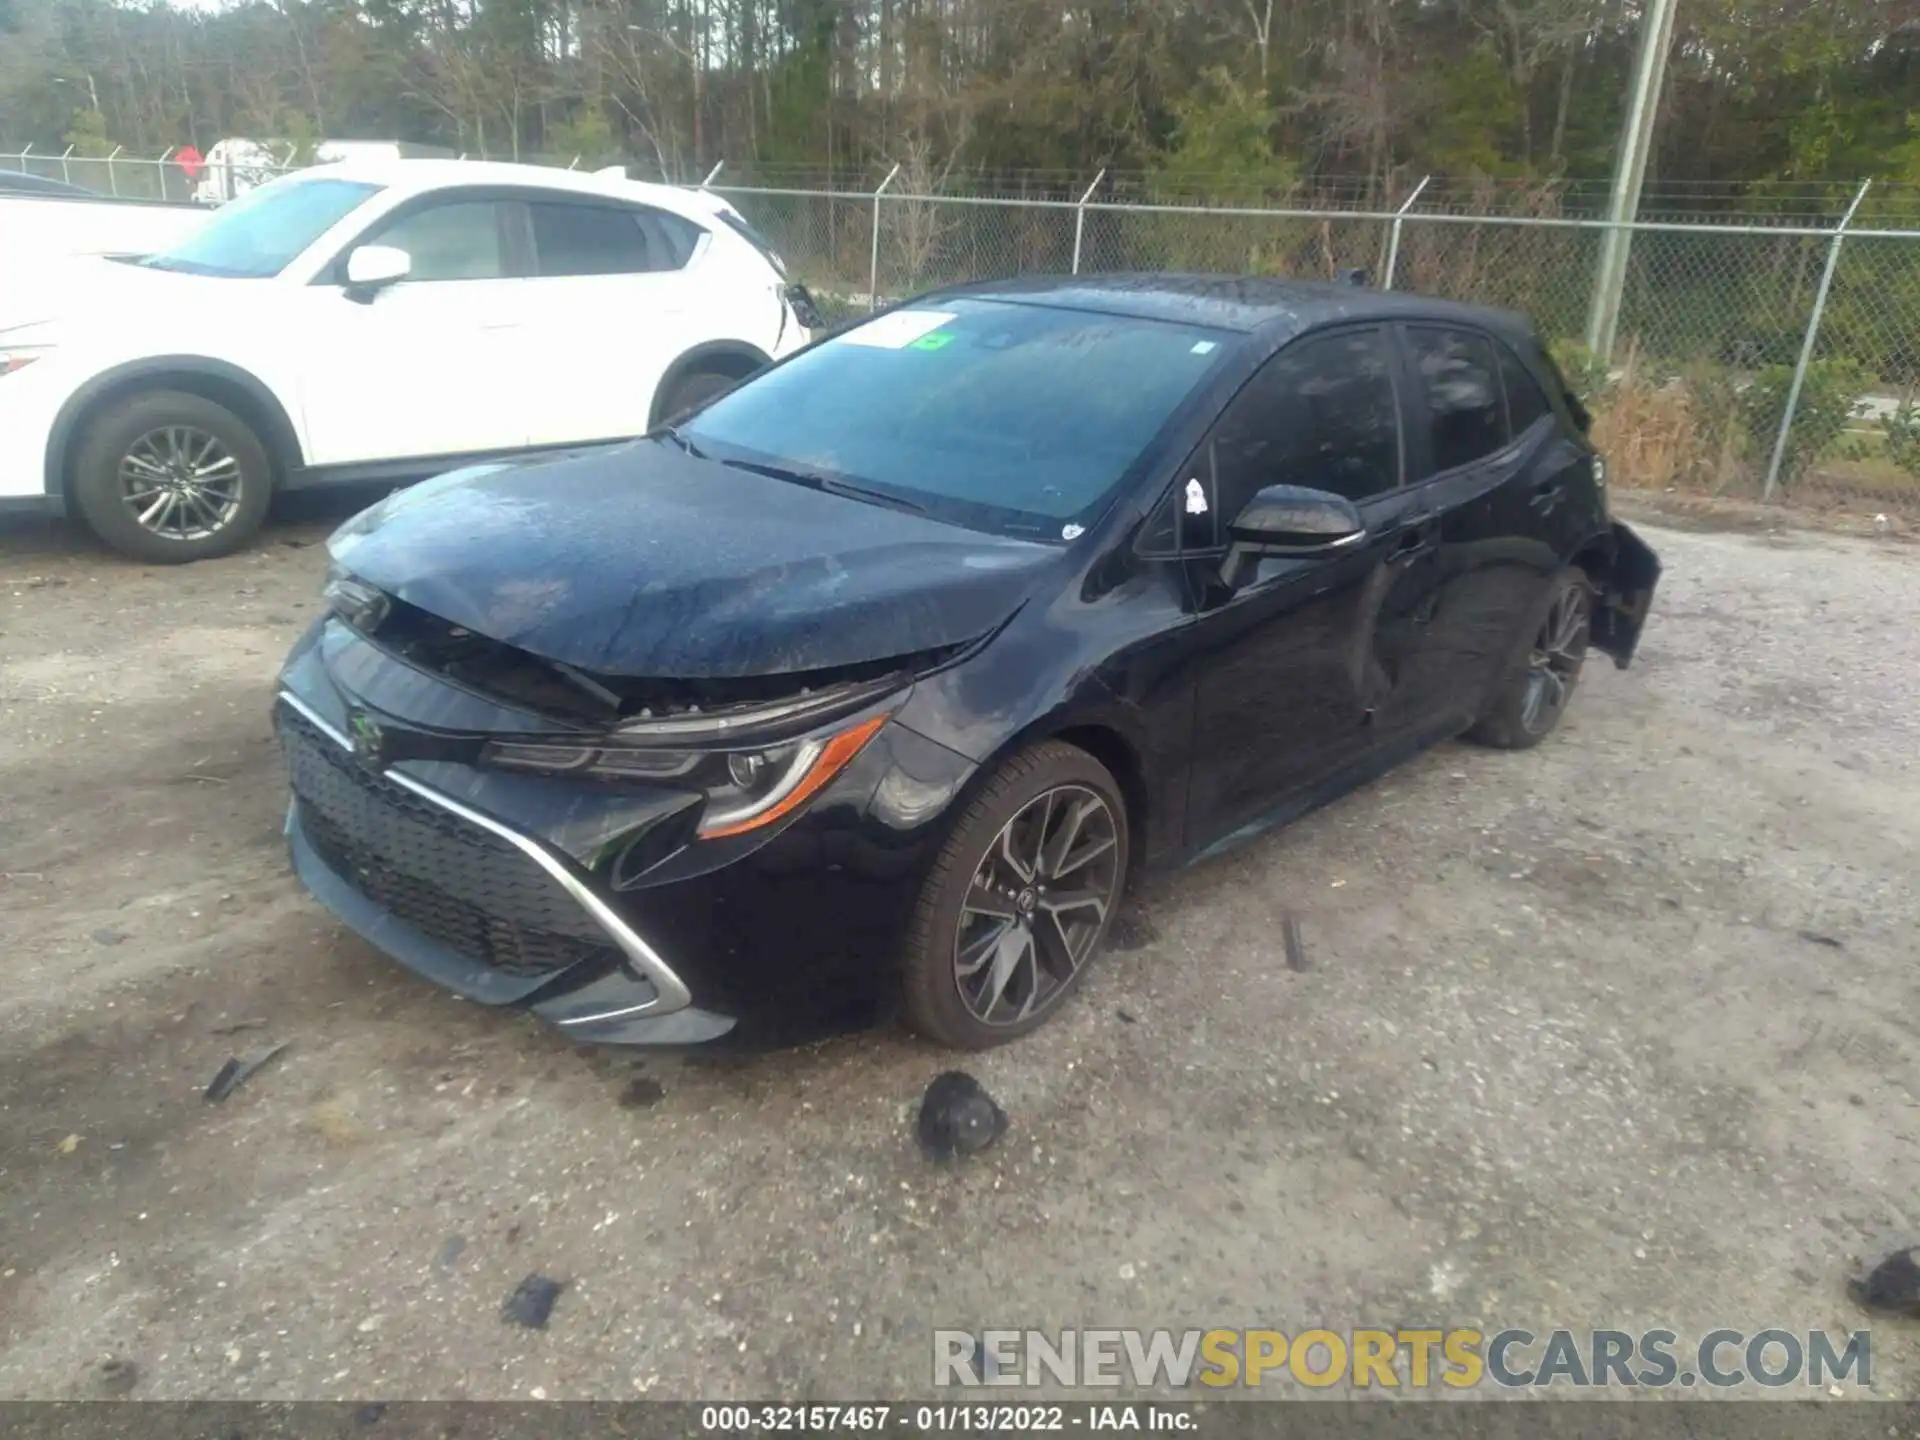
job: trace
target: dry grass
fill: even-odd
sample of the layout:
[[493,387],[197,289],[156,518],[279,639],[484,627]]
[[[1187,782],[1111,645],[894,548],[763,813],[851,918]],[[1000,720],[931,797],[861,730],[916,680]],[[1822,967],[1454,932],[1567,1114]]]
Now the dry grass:
[[1742,488],[1750,477],[1744,454],[1745,438],[1737,419],[1733,392],[1723,379],[1706,371],[1676,376],[1654,373],[1636,349],[1629,352],[1621,375],[1597,404],[1592,435],[1619,483],[1632,488],[1655,490],[1678,489],[1718,494]]

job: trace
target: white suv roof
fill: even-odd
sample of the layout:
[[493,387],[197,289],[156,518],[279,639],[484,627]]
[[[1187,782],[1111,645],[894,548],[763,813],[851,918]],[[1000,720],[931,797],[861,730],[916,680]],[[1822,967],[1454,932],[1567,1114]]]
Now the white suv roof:
[[366,158],[328,162],[295,173],[302,177],[336,177],[377,184],[402,192],[423,192],[455,185],[509,185],[533,187],[575,194],[611,196],[709,216],[726,207],[718,197],[678,187],[631,180],[615,169],[587,172],[521,163],[417,158]]

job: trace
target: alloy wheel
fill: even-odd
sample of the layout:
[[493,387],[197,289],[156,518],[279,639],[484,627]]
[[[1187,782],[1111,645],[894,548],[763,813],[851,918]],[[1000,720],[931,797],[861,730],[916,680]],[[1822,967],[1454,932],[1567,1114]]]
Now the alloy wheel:
[[198,540],[217,533],[232,521],[241,506],[243,478],[239,462],[217,436],[192,425],[169,425],[144,433],[127,448],[118,468],[121,501],[143,529],[172,541]]
[[1002,828],[977,865],[961,910],[954,943],[953,974],[961,998],[974,1018],[992,1027],[1017,1025],[1048,1009],[1063,993],[1098,941],[1121,888],[1119,823],[1108,800],[1085,785],[1057,785],[1027,803]]
[[1567,704],[1588,648],[1591,617],[1590,594],[1584,585],[1569,584],[1556,596],[1528,658],[1525,695],[1520,720],[1528,734],[1541,734],[1552,728]]

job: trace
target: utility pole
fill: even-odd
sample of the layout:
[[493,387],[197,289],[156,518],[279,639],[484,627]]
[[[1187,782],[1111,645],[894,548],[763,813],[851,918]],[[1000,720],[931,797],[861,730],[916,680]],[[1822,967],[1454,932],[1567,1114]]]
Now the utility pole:
[[1586,335],[1586,346],[1601,363],[1610,362],[1616,339],[1632,237],[1627,225],[1636,219],[1662,90],[1665,66],[1671,46],[1677,0],[1645,0],[1634,74],[1634,86],[1619,143],[1609,206]]

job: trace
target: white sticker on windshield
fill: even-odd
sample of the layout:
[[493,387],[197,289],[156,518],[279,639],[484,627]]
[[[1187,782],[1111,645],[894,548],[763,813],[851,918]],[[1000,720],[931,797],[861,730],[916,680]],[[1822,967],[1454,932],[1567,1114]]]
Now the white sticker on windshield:
[[878,349],[900,350],[922,339],[957,317],[954,313],[911,310],[901,310],[881,316],[838,337],[840,343]]
[[1195,343],[1192,348],[1190,353],[1203,356],[1212,353],[1217,347],[1216,342],[1203,340]]
[[1185,509],[1188,514],[1199,515],[1207,513],[1208,505],[1204,489],[1198,478],[1193,478],[1188,481],[1185,492]]
[[1066,524],[1062,530],[1062,540],[1071,541],[1080,537],[1084,533],[1084,527],[1077,524]]

